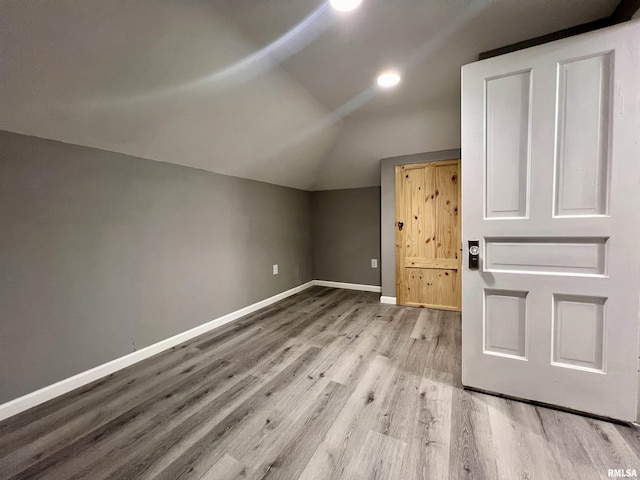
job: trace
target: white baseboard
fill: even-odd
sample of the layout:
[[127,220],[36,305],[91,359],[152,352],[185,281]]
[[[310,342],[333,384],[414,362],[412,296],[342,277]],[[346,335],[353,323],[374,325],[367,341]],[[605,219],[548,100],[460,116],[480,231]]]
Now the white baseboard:
[[396,305],[397,303],[397,299],[396,297],[382,296],[380,298],[380,303],[385,304],[391,304]]
[[161,352],[262,308],[316,285],[314,280],[258,302],[166,339],[68,378],[0,405],[0,421],[85,385]]
[[319,280],[315,280],[315,285],[318,286],[330,287],[337,288],[355,290],[374,292],[381,293],[381,287],[379,286],[359,284],[337,282],[331,281]]

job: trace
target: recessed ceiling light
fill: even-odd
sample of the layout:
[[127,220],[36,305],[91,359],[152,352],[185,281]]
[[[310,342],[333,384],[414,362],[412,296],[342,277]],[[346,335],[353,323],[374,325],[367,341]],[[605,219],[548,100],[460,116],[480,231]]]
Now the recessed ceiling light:
[[350,11],[356,9],[362,2],[362,0],[330,0],[331,6],[336,10],[344,12]]
[[401,79],[400,74],[396,71],[385,71],[379,75],[377,79],[377,83],[380,87],[385,88],[390,88],[395,86],[399,83]]

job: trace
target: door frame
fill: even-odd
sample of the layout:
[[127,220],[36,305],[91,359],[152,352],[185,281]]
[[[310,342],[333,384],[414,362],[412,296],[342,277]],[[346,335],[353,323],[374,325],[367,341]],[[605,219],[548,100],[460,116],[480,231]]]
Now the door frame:
[[[463,255],[462,220],[462,162],[460,157],[456,159],[447,159],[423,162],[400,164],[394,165],[395,195],[395,213],[394,226],[395,248],[395,283],[396,303],[400,305],[462,312],[462,259]],[[399,171],[403,168],[411,167],[419,168],[427,166],[438,167],[436,166],[458,165],[458,198],[459,238],[460,242],[458,260],[458,271],[460,290],[460,308],[443,305],[432,305],[409,302],[401,302],[400,285],[400,281],[405,266],[400,239],[400,231],[397,225],[401,212],[400,213],[401,204],[400,199],[403,198],[403,185]]]

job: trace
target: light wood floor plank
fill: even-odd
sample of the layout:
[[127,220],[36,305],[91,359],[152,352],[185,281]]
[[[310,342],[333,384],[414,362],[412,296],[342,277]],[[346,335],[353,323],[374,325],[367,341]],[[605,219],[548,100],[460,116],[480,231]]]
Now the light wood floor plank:
[[[228,440],[257,418],[263,419],[266,411],[274,407],[274,398],[281,396],[293,380],[302,378],[309,362],[318,356],[319,349],[311,347],[293,363],[261,388],[221,421],[210,428],[208,426],[195,434],[191,432],[188,433],[196,439],[191,445],[184,449],[175,460],[150,478],[171,480],[179,478],[198,478],[206,472],[225,452],[219,457],[215,454],[223,447],[222,443]],[[153,463],[153,459],[139,460],[138,465],[145,466]],[[120,478],[130,469],[128,467],[114,478]],[[156,458],[158,453],[153,453]]]
[[222,459],[215,463],[212,468],[201,477],[201,480],[234,480],[246,476],[246,470],[244,466],[241,462],[227,454],[225,454]]
[[388,392],[393,374],[390,360],[386,357],[378,355],[373,360],[344,407],[329,430],[300,478],[307,480],[314,479],[333,479],[342,478],[351,459],[358,454],[361,445],[368,433],[375,424],[384,403],[385,396]]
[[594,465],[584,442],[580,437],[576,428],[574,415],[539,407],[535,407],[545,437],[545,441],[560,467],[565,478],[578,480],[583,479],[593,479],[605,477],[606,473]]
[[330,381],[327,386],[304,411],[304,415],[296,419],[293,425],[288,426],[289,430],[286,435],[281,435],[280,441],[276,440],[267,454],[263,455],[264,459],[255,470],[252,479],[280,479],[285,480],[299,477],[335,419],[344,406],[349,396],[350,391],[346,386]]
[[452,419],[450,465],[449,471],[452,478],[482,480],[490,480],[498,478],[494,443],[489,422],[488,410],[486,404],[479,398],[479,394],[457,388],[453,391],[452,404]]
[[364,442],[361,446],[357,455],[348,465],[346,470],[341,478],[352,480],[371,479],[405,478],[402,469],[402,461],[406,447],[405,443],[384,435],[370,429],[365,438]]

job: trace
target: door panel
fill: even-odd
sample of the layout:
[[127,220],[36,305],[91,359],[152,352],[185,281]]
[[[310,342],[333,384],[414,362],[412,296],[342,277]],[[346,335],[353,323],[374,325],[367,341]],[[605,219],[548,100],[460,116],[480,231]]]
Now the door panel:
[[484,272],[512,271],[524,273],[557,274],[568,276],[574,275],[589,276],[604,276],[606,264],[606,246],[607,238],[550,238],[538,237],[533,241],[527,238],[485,238],[485,251]]
[[396,243],[397,285],[397,298],[399,304],[459,310],[461,306],[461,282],[460,269],[461,261],[460,198],[460,162],[456,160],[396,167],[396,210],[397,220]]
[[528,71],[511,73],[486,80],[486,132],[487,154],[486,195],[486,214],[487,218],[504,217],[527,217],[528,185],[530,102],[530,70]]
[[553,339],[553,363],[560,366],[578,366],[598,372],[603,372],[604,360],[604,315],[606,298],[570,295],[554,294]]
[[526,302],[527,292],[523,292],[503,290],[486,289],[484,293],[485,297],[484,303],[485,309],[484,352],[488,354],[494,354],[508,356],[521,359],[526,359]]
[[463,265],[463,383],[467,386],[629,421],[637,419],[638,391],[638,336],[640,285],[640,255],[635,247],[640,233],[638,181],[640,174],[640,110],[638,101],[640,22],[625,24],[463,66],[462,117],[462,157],[463,239],[480,241],[480,266],[474,271]]
[[558,68],[559,80],[557,106],[557,164],[555,194],[555,212],[556,216],[579,215],[601,215],[606,213],[606,203],[608,188],[608,141],[611,94],[610,82],[611,70],[611,52],[561,63]]

